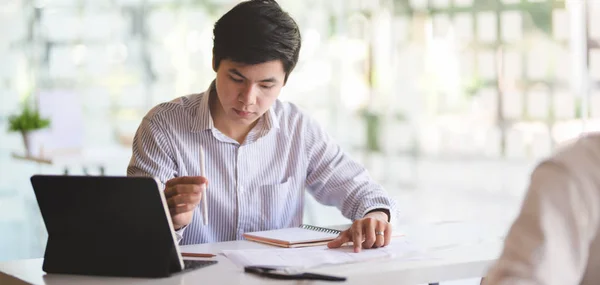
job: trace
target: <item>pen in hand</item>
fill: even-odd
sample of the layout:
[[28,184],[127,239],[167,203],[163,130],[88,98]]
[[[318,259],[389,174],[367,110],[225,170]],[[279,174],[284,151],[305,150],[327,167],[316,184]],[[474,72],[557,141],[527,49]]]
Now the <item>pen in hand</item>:
[[[205,183],[204,186],[202,193],[202,207],[203,225],[207,225],[208,223],[208,218],[207,197],[207,193],[206,195],[207,187],[207,183]],[[202,146],[200,146],[200,158],[201,165],[200,163],[201,170],[201,176],[206,178],[205,169],[205,154],[204,150]]]

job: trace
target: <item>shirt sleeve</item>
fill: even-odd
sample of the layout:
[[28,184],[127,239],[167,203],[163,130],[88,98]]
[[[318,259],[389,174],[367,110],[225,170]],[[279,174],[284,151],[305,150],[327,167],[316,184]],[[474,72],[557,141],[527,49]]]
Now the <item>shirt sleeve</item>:
[[305,138],[308,164],[307,175],[307,189],[315,198],[320,203],[338,208],[347,219],[354,220],[359,219],[374,209],[387,209],[390,214],[390,222],[397,212],[395,203],[381,186],[373,181],[365,168],[350,158],[324,131],[318,124],[306,117]]
[[174,231],[177,243],[180,243],[183,238],[183,234],[185,230],[188,227],[186,226],[182,227],[181,229],[177,230]]
[[127,171],[127,176],[150,176],[157,177],[163,189],[167,181],[177,175],[177,170],[171,146],[164,128],[155,120],[145,117],[139,127],[134,137],[132,148],[132,156]]
[[595,189],[577,179],[563,165],[552,162],[545,162],[538,167],[532,175],[531,182],[520,213],[510,230],[505,240],[505,246],[500,258],[490,271],[486,280],[486,285],[509,284],[545,284],[549,285],[570,284],[579,284],[586,268],[589,248],[597,229],[598,222],[597,199],[593,197]]
[[[176,163],[170,154],[171,152],[170,144],[164,131],[157,122],[147,118],[144,118],[134,137],[132,151],[132,157],[127,170],[127,176],[148,176],[157,177],[161,184],[159,187],[164,190],[167,181],[177,175]],[[183,239],[183,235],[186,227],[181,228],[181,229],[174,231],[177,242],[178,243]]]

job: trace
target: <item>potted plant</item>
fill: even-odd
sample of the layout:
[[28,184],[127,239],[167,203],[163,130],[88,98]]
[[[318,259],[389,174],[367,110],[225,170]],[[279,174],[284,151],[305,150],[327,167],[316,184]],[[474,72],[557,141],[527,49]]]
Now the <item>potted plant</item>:
[[10,116],[8,120],[9,126],[9,131],[14,132],[20,132],[22,136],[25,149],[27,156],[31,156],[31,133],[34,131],[44,129],[50,126],[50,119],[42,118],[37,109],[33,109],[26,104],[25,104],[20,114]]

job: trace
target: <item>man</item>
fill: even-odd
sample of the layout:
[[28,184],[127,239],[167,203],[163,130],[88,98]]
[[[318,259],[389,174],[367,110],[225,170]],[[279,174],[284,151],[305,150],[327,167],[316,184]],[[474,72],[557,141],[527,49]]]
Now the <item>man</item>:
[[600,235],[598,231],[600,227],[600,133],[582,138],[539,165],[532,175],[531,183],[520,213],[507,236],[503,253],[484,281],[487,285],[504,284],[555,284],[559,285],[578,284],[600,284]]
[[[330,247],[338,247],[348,241],[353,241],[357,252],[362,248],[380,247],[389,244],[391,235],[390,220],[395,211],[393,202],[382,188],[371,180],[366,170],[347,156],[325,133],[315,122],[301,112],[295,105],[277,100],[281,90],[297,62],[301,44],[300,32],[294,20],[273,0],[254,0],[240,3],[217,21],[214,28],[213,67],[217,77],[206,92],[179,98],[156,106],[145,116],[134,138],[132,159],[128,168],[128,175],[157,176],[165,185],[165,193],[176,233],[182,244],[213,242],[241,239],[244,232],[299,226],[302,222],[305,187],[320,203],[337,206],[345,217],[353,220],[353,226],[330,243]],[[204,190],[207,194],[209,224],[204,227],[199,206]],[[200,177],[200,146],[206,151],[206,177]]]

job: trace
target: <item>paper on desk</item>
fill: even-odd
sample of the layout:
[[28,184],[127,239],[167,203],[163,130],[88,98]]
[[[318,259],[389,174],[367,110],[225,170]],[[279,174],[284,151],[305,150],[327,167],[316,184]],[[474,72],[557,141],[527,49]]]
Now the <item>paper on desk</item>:
[[502,225],[484,223],[448,221],[429,224],[421,224],[405,225],[404,228],[408,234],[408,242],[423,250],[430,252],[454,248],[458,246],[464,246],[480,244],[488,242],[501,242],[504,238],[505,234],[508,230],[506,226]]
[[411,258],[418,255],[418,249],[403,238],[395,238],[387,247],[363,250],[359,253],[354,253],[352,247],[348,246],[336,249],[329,249],[325,246],[300,248],[241,250],[224,250],[222,253],[239,267],[250,266],[266,266],[281,267],[304,268],[310,268],[323,265],[329,265],[361,262],[378,259],[403,257]]

